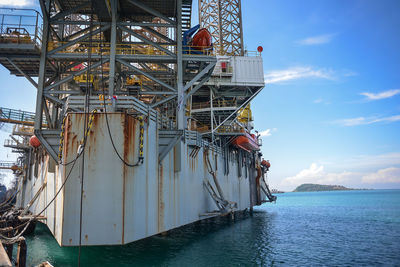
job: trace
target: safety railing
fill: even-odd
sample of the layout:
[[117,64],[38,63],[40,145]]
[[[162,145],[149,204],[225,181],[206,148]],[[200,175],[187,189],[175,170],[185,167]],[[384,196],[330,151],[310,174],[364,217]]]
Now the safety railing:
[[17,110],[6,108],[0,108],[0,120],[4,121],[5,122],[23,122],[32,123],[34,122],[35,114],[36,113]]
[[[95,54],[110,55],[111,44],[108,42],[99,42],[97,37],[96,40],[90,42],[88,41],[84,41],[75,43],[60,50],[56,53],[71,53],[86,54],[90,53]],[[161,50],[152,45],[146,44],[136,44],[122,43],[116,45],[116,54],[121,55],[169,55],[166,51]],[[183,51],[184,54],[195,55],[201,55],[214,56],[215,54],[213,50],[206,47],[184,46]],[[49,52],[57,48],[68,44],[69,42],[52,41],[48,43],[48,48]],[[173,53],[177,52],[176,51],[176,45],[161,45],[161,47]]]
[[[42,42],[42,32],[41,28],[42,18],[40,13],[35,10],[31,9],[16,9],[0,8],[0,43],[19,44],[35,44],[40,47]],[[18,12],[19,14],[15,13]]]
[[10,169],[11,167],[16,165],[16,163],[12,161],[0,161],[0,169]]
[[[237,102],[234,100],[214,100],[213,103],[213,108],[230,107],[235,107],[237,106]],[[206,101],[208,102],[200,102],[192,103],[192,110],[207,108],[211,108],[210,101]]]
[[[60,50],[56,53],[65,53],[86,54],[90,53],[95,54],[110,55],[111,44],[108,42],[99,42],[97,37],[94,41],[84,41],[75,43]],[[161,50],[152,45],[146,44],[139,44],[121,43],[116,45],[116,54],[121,55],[169,55],[166,51]],[[211,56],[216,56],[217,52],[210,47],[188,46],[184,46],[182,49],[183,53],[188,55]],[[68,44],[69,42],[52,41],[48,43],[48,48],[49,52],[55,49],[63,46]],[[164,49],[170,51],[172,54],[177,52],[176,45],[159,45]],[[259,52],[247,52],[246,56],[247,55],[259,55]]]
[[[31,126],[34,124],[35,118],[35,113],[31,112],[24,111],[6,108],[0,107],[0,122],[4,122],[11,123],[27,125]],[[47,124],[46,120],[44,118],[44,124]]]
[[34,128],[32,126],[20,125],[14,125],[13,130],[13,135],[33,135],[34,132]]
[[243,133],[244,135],[245,130],[241,126],[237,124],[232,124],[234,125],[223,125],[219,127],[216,131],[218,133],[233,133],[237,134],[238,133]]
[[15,141],[11,139],[5,139],[4,142],[4,147],[17,147],[21,145]]

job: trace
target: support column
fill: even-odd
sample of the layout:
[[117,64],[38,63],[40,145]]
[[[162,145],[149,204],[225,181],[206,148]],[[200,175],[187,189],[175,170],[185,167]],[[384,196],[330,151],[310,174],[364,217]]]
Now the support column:
[[[109,96],[112,98],[114,94],[115,88],[115,80],[116,50],[116,45],[117,25],[116,26],[117,18],[117,0],[111,0],[111,11],[112,19],[111,24],[110,53],[110,57],[109,84]],[[115,111],[115,103],[113,100],[112,111]]]
[[[185,96],[183,84],[183,71],[182,48],[182,0],[177,0],[177,23],[176,32],[177,52],[176,50],[177,56],[177,85],[178,101],[176,113],[176,120],[178,130],[183,130],[186,128],[185,113]],[[182,156],[184,147],[181,140],[179,140],[175,147],[174,171],[179,173],[182,169],[182,161],[183,157]]]
[[213,102],[213,92],[210,86],[210,110],[211,126],[211,134],[212,142],[214,145],[214,119]]
[[44,100],[43,91],[45,86],[46,76],[46,64],[47,50],[47,46],[49,35],[49,19],[50,1],[40,0],[40,4],[43,16],[43,28],[42,43],[40,59],[38,82],[38,86],[36,104],[36,113],[35,117],[34,126],[35,131],[40,130],[42,125],[43,109]]
[[178,103],[176,113],[177,127],[180,131],[186,128],[185,113],[185,98],[183,84],[183,72],[182,49],[182,0],[177,0],[177,24],[176,31],[177,53],[177,81]]

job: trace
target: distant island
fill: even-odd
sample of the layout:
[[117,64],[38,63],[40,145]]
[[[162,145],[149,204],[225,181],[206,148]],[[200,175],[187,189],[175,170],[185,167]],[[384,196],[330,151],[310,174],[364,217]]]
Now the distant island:
[[329,185],[311,184],[303,184],[299,186],[292,192],[309,192],[324,191],[328,191],[347,190],[354,190],[356,189],[349,188],[339,185]]

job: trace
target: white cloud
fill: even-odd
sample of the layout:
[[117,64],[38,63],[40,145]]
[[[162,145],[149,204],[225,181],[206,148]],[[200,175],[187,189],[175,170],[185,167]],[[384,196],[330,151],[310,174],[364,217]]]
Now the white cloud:
[[324,100],[320,98],[313,101],[313,102],[317,104],[320,103],[324,102],[322,101]]
[[346,69],[342,71],[342,75],[345,77],[349,77],[356,76],[359,74],[357,72],[350,70]]
[[319,163],[312,163],[309,167],[302,170],[293,176],[287,177],[281,181],[281,187],[294,188],[294,187],[304,183],[311,183],[337,185],[337,184],[355,188],[362,188],[369,187],[368,185],[374,184],[378,187],[384,183],[386,188],[390,187],[390,184],[400,183],[400,152],[393,152],[395,153],[390,153],[374,155],[362,155],[325,161],[323,164]]
[[393,97],[394,96],[400,94],[400,89],[392,89],[394,90],[389,90],[378,93],[374,93],[364,92],[360,93],[360,95],[367,96],[365,97],[369,100],[379,100]]
[[273,70],[269,72],[264,74],[265,82],[270,84],[304,78],[318,78],[323,79],[334,80],[335,79],[333,71],[324,69],[315,69],[311,67],[307,66],[302,66],[300,67],[292,67],[287,69],[281,70]]
[[263,131],[259,132],[259,135],[262,137],[267,137],[272,135],[272,131],[273,132],[277,131],[277,128],[273,128],[271,131],[271,129],[267,129]]
[[259,132],[259,134],[262,138],[263,137],[271,136],[271,129],[267,129],[267,130]]
[[344,159],[334,160],[334,162],[329,163],[325,164],[334,167],[344,169],[359,169],[366,170],[386,168],[391,166],[400,165],[400,153],[396,152],[391,153],[382,154],[374,155],[359,155],[351,157],[348,157]]
[[31,0],[0,0],[0,6],[20,7],[23,7],[33,5],[33,1]]
[[335,173],[336,172],[329,173],[324,171],[324,166],[322,165],[319,166],[317,163],[312,163],[309,168],[302,170],[294,176],[285,178],[282,183],[286,185],[299,185],[305,183],[329,184],[342,184],[348,182],[358,176],[359,176],[359,173],[346,171]]
[[303,45],[315,45],[324,44],[328,43],[332,41],[336,34],[323,34],[325,35],[320,35],[306,38],[295,42],[298,44]]
[[362,182],[371,184],[374,183],[400,183],[400,168],[392,167],[389,168],[381,169],[373,173],[370,173],[362,177]]
[[394,116],[384,117],[361,117],[337,120],[332,123],[337,124],[344,126],[350,126],[365,125],[377,123],[382,122],[388,122],[386,123],[400,121],[400,115],[392,115]]

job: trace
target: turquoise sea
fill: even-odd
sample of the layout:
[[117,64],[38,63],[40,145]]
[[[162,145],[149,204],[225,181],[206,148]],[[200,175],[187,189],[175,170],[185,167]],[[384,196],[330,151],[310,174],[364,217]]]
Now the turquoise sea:
[[[203,221],[174,231],[166,236],[156,236],[124,246],[82,247],[81,266],[400,266],[400,190],[370,190],[366,191],[344,191],[278,194],[277,204],[268,203],[256,208],[252,216],[243,216],[234,220],[226,218],[210,221]],[[60,248],[45,226],[39,224],[34,235],[28,238],[28,264],[32,266],[46,260],[56,266],[77,266],[78,248]]]

